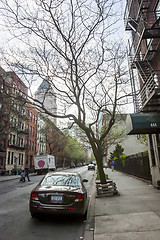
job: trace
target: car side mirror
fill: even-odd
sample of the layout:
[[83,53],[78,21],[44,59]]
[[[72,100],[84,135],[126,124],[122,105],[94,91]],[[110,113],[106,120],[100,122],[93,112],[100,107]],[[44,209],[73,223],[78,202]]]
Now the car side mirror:
[[83,179],[83,182],[88,182],[88,180],[87,179]]

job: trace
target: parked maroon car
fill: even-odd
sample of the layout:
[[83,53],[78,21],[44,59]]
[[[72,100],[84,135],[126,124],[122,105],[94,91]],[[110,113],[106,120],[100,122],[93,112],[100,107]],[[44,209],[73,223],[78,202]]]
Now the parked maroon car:
[[32,191],[30,197],[30,202],[29,206],[30,212],[32,217],[36,217],[42,214],[73,214],[83,216],[85,219],[87,215],[88,202],[87,191],[83,183],[89,181],[85,179],[83,181],[79,173],[59,172],[53,172],[47,174],[41,181]]

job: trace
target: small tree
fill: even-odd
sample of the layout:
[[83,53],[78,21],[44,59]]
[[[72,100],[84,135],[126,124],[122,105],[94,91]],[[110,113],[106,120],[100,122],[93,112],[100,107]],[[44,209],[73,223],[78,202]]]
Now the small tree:
[[122,154],[123,156],[124,148],[119,144],[117,144],[114,151],[113,152],[112,154],[111,152],[111,158],[110,159],[114,160],[119,159]]

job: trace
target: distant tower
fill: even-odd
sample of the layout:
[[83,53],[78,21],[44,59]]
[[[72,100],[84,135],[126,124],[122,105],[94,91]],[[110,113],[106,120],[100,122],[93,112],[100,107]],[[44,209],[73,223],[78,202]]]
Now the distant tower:
[[[44,107],[50,112],[54,114],[57,114],[57,110],[56,97],[55,93],[53,89],[47,80],[46,78],[40,85],[37,90],[35,94],[35,98],[41,102],[44,102]],[[52,122],[56,125],[57,121],[56,122],[56,118],[55,118],[48,116]]]

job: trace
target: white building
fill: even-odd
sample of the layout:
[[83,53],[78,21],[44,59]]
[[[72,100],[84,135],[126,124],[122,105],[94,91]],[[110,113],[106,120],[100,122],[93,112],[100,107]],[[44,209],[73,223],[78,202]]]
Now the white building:
[[[56,95],[53,89],[47,80],[46,78],[40,85],[37,90],[35,94],[35,98],[41,102],[47,110],[53,114],[57,114],[57,110]],[[55,125],[57,125],[56,122],[57,124],[57,119],[50,116],[46,116],[49,117],[51,121],[53,121]]]
[[38,117],[37,133],[37,155],[46,155],[47,147],[46,138],[46,134],[44,130],[46,125],[45,121],[41,114],[39,114]]
[[[141,143],[137,136],[138,135],[127,135],[126,130],[126,122],[127,114],[123,114],[121,115],[117,115],[115,124],[112,129],[110,135],[114,135],[114,141],[109,145],[107,155],[107,160],[109,159],[111,151],[112,152],[113,152],[118,142],[124,149],[124,154],[128,156],[142,152],[144,152],[148,151],[148,146],[145,144]],[[117,133],[117,138],[116,136]]]

